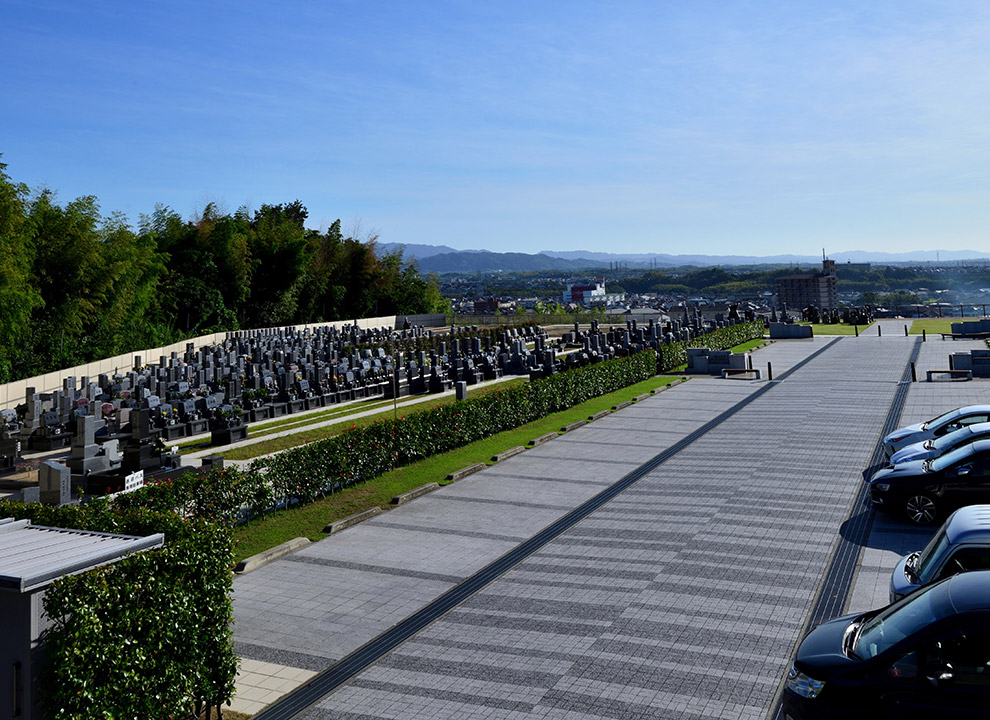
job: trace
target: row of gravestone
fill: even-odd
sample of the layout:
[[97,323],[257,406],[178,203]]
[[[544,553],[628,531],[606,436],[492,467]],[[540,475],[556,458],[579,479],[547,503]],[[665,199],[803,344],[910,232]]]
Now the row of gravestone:
[[[603,333],[596,320],[585,333],[576,324],[572,338],[581,348],[563,358],[539,326],[480,333],[477,328],[452,327],[446,335],[414,328],[396,332],[384,329],[318,328],[314,330],[237,333],[221,344],[161,356],[157,364],[145,364],[138,355],[132,371],[95,378],[65,378],[61,390],[42,394],[28,388],[24,405],[4,411],[0,428],[0,472],[14,466],[21,449],[48,450],[72,446],[69,464],[75,476],[88,477],[145,470],[149,472],[176,467],[178,459],[164,450],[165,444],[210,431],[215,445],[246,438],[248,423],[364,397],[390,397],[447,391],[456,383],[474,384],[506,374],[528,374],[532,378],[554,374],[562,369],[623,356],[665,341],[656,324],[638,325],[634,320]],[[393,355],[389,351],[407,341],[429,337],[435,348]]]
[[[546,346],[546,335],[540,328],[508,329],[498,343],[471,335],[477,328],[452,328],[446,339],[436,338],[437,349],[392,357],[384,347],[434,335],[417,327],[397,332],[381,329],[334,328],[330,326],[302,332],[235,333],[223,344],[199,348],[187,344],[185,353],[159,357],[158,364],[146,364],[136,355],[134,368],[128,372],[89,378],[66,377],[60,390],[42,394],[29,387],[23,405],[2,411],[0,427],[0,472],[13,469],[22,450],[54,450],[73,445],[73,460],[80,460],[81,472],[92,474],[115,469],[118,452],[111,441],[126,438],[132,454],[143,453],[135,464],[151,468],[159,459],[149,453],[149,447],[211,431],[217,444],[246,437],[246,423],[374,395],[441,392],[460,380],[471,384],[498,377],[504,372],[526,373],[541,361],[527,348],[527,342],[535,343],[539,352]],[[77,420],[90,417],[96,442],[87,442]]]

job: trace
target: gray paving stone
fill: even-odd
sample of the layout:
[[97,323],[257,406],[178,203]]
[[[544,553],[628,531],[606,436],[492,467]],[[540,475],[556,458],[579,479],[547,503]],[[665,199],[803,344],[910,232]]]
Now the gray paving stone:
[[[765,718],[814,596],[916,340],[884,336],[774,343],[756,354],[758,368],[773,362],[775,378],[830,342],[827,350],[595,513],[436,622],[303,715],[308,718],[404,717],[595,718]],[[234,583],[239,636],[264,636],[264,617],[278,616],[292,650],[304,646],[303,636],[367,618],[366,629],[382,626],[371,598],[383,590],[403,599],[395,613],[420,605],[431,590],[425,577],[402,577],[398,571],[464,577],[535,526],[562,514],[648,457],[670,445],[768,383],[696,378],[385,515],[306,549],[307,556],[352,562],[351,568],[312,567],[335,574],[303,580],[286,571],[272,575],[282,588]],[[328,584],[358,605],[342,608],[337,625],[324,618],[316,623],[280,608],[325,590]],[[900,548],[893,528],[886,539],[870,540],[858,579],[866,585]],[[928,389],[919,394],[918,407],[935,406],[946,397]],[[422,542],[405,565],[385,540],[406,550]],[[274,653],[281,640],[274,632],[266,640]],[[528,519],[506,520],[507,507]],[[361,564],[374,567],[340,580]],[[476,519],[453,507],[482,511]],[[490,552],[471,544],[473,540],[496,547]],[[306,565],[290,558],[275,567]],[[363,592],[345,592],[352,580]],[[499,519],[482,512],[498,506]]]

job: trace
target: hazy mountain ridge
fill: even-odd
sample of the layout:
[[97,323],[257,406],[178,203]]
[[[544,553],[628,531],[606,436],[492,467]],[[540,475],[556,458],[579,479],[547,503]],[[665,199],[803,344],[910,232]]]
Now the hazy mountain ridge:
[[[565,251],[543,251],[533,254],[512,252],[502,253],[480,250],[456,250],[447,246],[416,244],[383,243],[378,246],[387,253],[402,249],[404,260],[416,260],[423,272],[521,272],[547,270],[584,270],[608,267],[613,264],[625,264],[631,269],[657,267],[778,264],[816,265],[821,262],[821,256],[788,254],[765,256],[737,255],[676,255],[664,253],[614,253],[581,250]],[[839,266],[848,262],[859,263],[868,262],[881,264],[894,263],[953,262],[987,257],[987,253],[966,250],[958,251],[939,250],[893,253],[853,250],[828,254]]]

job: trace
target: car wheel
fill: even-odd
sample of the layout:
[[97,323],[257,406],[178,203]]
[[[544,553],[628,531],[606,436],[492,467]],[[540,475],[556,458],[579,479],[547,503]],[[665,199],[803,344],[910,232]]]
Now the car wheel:
[[937,516],[937,507],[935,501],[929,494],[920,493],[910,496],[905,503],[905,509],[908,520],[913,523],[919,525],[929,525],[934,522]]

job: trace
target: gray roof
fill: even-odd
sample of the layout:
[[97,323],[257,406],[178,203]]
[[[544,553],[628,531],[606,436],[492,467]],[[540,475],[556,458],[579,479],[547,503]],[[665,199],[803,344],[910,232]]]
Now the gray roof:
[[0,520],[0,590],[27,592],[43,587],[62,576],[80,572],[118,560],[129,553],[162,546],[163,534],[138,537],[31,525],[29,520],[15,521],[7,517]]

